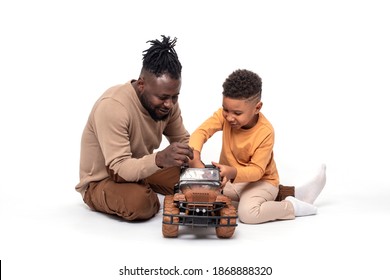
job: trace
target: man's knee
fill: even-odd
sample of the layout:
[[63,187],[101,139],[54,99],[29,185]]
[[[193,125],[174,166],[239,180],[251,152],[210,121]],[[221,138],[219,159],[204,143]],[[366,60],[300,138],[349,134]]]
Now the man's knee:
[[174,187],[179,180],[180,172],[180,167],[171,167],[169,168],[165,168],[158,171],[144,180],[146,184],[150,186],[156,193],[159,193],[165,195],[173,194],[174,192]]
[[[129,221],[134,220],[146,220],[152,218],[159,210],[160,206],[158,198],[156,194],[149,188],[145,186],[141,186],[141,188],[136,191],[122,192],[121,194],[108,192],[106,195],[108,207],[118,215]],[[129,189],[134,186],[128,186]]]
[[117,215],[127,220],[147,220],[154,216],[158,211],[160,206],[157,195],[147,186],[135,183],[116,183],[110,180],[104,180],[104,181],[91,185],[87,191],[85,202],[94,210],[105,213]]

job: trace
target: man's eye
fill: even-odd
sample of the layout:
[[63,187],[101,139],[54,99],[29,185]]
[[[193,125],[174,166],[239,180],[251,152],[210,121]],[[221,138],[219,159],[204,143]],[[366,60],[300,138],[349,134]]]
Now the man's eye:
[[173,97],[167,96],[161,96],[158,98],[162,101],[165,101],[171,99],[173,100],[171,101],[176,101],[178,100],[178,96],[171,96]]

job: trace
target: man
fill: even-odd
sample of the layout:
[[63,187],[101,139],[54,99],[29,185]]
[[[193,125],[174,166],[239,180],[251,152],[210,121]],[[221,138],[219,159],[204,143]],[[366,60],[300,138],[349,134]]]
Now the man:
[[[84,201],[91,209],[105,213],[117,215],[129,221],[151,219],[159,210],[160,204],[156,193],[167,194],[173,194],[173,188],[179,177],[180,167],[194,157],[192,150],[188,145],[189,134],[184,127],[178,102],[181,85],[181,73],[182,67],[175,50],[176,38],[172,40],[168,37],[162,36],[162,40],[150,40],[151,47],[143,52],[143,64],[138,80],[133,80],[127,83],[110,88],[100,97],[93,107],[82,135],[80,162],[80,181],[76,189],[82,196]],[[163,134],[171,144],[163,150],[155,152],[161,143]]]

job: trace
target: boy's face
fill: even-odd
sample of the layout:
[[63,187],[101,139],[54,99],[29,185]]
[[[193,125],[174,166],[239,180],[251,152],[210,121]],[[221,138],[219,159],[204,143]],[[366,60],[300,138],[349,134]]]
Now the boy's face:
[[258,114],[262,106],[262,102],[260,101],[257,102],[237,99],[233,99],[228,97],[223,97],[223,105],[222,103],[223,111],[223,115],[226,120],[231,126],[234,129],[249,129],[253,127],[257,122],[258,118]]

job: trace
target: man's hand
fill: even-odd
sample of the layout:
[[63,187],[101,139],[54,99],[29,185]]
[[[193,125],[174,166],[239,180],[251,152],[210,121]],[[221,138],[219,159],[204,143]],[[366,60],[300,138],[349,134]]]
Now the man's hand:
[[193,150],[186,144],[176,142],[171,144],[168,147],[161,151],[157,152],[155,160],[157,166],[161,167],[159,168],[164,168],[176,166],[181,166],[189,161],[189,159],[193,159]]
[[212,164],[218,168],[219,168],[222,181],[221,182],[221,186],[224,187],[228,181],[232,180],[236,177],[237,173],[237,169],[234,167],[229,166],[220,164],[215,162],[212,162]]

